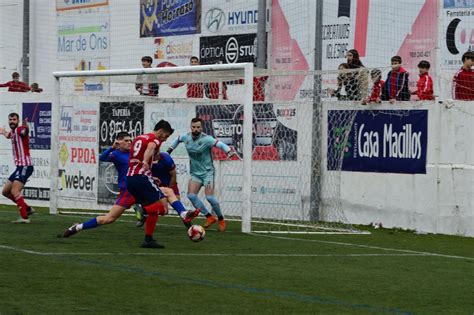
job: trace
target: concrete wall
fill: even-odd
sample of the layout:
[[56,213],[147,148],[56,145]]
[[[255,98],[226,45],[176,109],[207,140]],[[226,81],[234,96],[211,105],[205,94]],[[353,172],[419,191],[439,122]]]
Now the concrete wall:
[[[337,194],[340,188],[341,203],[339,212],[346,216],[349,222],[357,224],[368,224],[372,222],[380,222],[387,227],[398,227],[436,233],[454,234],[474,236],[474,142],[474,102],[456,102],[452,104],[424,103],[405,103],[363,106],[346,103],[328,102],[323,104],[325,116],[329,109],[385,110],[392,109],[428,109],[428,135],[427,168],[426,174],[406,174],[327,171],[323,168],[323,179],[332,195]],[[309,120],[310,107],[299,107],[298,116],[298,160],[281,162],[259,161],[254,163],[255,173],[259,175],[254,181],[255,190],[252,195],[252,200],[260,202],[256,207],[256,215],[266,216],[270,214],[288,218],[306,218],[309,210],[311,155],[305,142],[311,141],[305,136],[313,127]],[[0,106],[3,114],[0,118],[0,126],[7,126],[7,114],[12,111],[21,112],[21,103],[26,102],[48,102],[53,98],[47,94],[15,93],[0,92]],[[225,174],[241,175],[241,163],[233,162],[217,162],[218,174],[217,183],[222,188],[219,194],[223,201],[227,198],[239,201],[238,189],[241,180],[237,177],[231,181],[226,180]],[[187,126],[191,113],[185,117],[167,117],[176,110],[163,110],[163,108],[176,109],[180,106],[187,106],[189,112],[190,104],[161,104],[151,101],[145,105],[145,129],[148,130],[152,124],[150,112],[158,110],[167,119],[182,126]],[[1,179],[5,180],[14,168],[9,141],[0,136],[0,151]],[[183,169],[180,180],[182,192],[185,193],[187,178],[187,157],[177,155],[176,159]],[[239,215],[241,207],[235,202],[226,206],[224,201],[225,213]],[[42,178],[39,172],[33,186],[48,187],[49,178]],[[323,159],[325,159],[327,142],[326,129],[326,117],[323,117]],[[273,187],[276,192],[286,188],[294,189],[297,193],[287,194],[269,194]],[[50,153],[46,151],[34,150],[31,155],[47,159]],[[86,208],[97,209],[97,204],[91,201]],[[32,201],[33,205],[48,205],[43,201]],[[186,127],[180,127],[176,134],[185,131]],[[0,198],[0,202],[10,204],[8,200]],[[97,103],[93,98],[89,98],[87,102]],[[42,166],[42,172],[48,170],[48,166]],[[277,205],[271,207],[271,201]],[[226,195],[229,190],[233,195]],[[276,175],[281,179],[275,181]],[[235,188],[226,190],[225,187]],[[266,202],[265,208],[261,205]]]
[[[456,234],[474,236],[474,148],[472,144],[474,140],[474,107],[472,102],[455,102],[449,105],[433,103],[412,102],[392,105],[387,104],[370,106],[366,109],[429,109],[428,131],[427,174],[399,174],[348,172],[341,172],[341,197],[345,214],[350,222],[364,224],[372,222],[380,222],[387,227],[399,227],[437,233]],[[324,109],[361,109],[361,107],[346,104],[326,103]]]

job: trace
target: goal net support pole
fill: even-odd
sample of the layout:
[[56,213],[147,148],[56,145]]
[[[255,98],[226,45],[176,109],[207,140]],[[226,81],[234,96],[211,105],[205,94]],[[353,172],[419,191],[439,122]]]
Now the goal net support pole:
[[50,190],[50,214],[58,214],[59,190],[59,162],[60,146],[59,135],[61,120],[61,85],[60,81],[62,78],[87,77],[104,77],[142,75],[159,75],[200,72],[218,72],[233,71],[239,73],[239,77],[244,77],[244,91],[243,99],[239,101],[244,105],[243,140],[242,206],[242,232],[251,233],[251,224],[252,204],[251,200],[252,170],[252,128],[253,106],[253,79],[254,69],[252,63],[243,63],[239,64],[231,64],[209,65],[175,67],[124,69],[84,71],[64,71],[52,72],[55,79],[55,86],[53,110],[52,114],[51,147],[51,164],[50,169],[51,173]]

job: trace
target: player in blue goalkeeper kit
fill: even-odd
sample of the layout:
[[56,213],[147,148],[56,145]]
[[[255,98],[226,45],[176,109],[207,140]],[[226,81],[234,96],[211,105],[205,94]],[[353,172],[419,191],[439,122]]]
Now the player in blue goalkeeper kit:
[[[212,157],[212,148],[216,147],[224,151],[230,159],[235,153],[226,144],[202,132],[202,120],[199,118],[193,118],[191,121],[191,133],[184,134],[175,139],[169,148],[167,153],[171,153],[181,142],[184,142],[190,159],[190,170],[191,178],[188,184],[188,192],[187,196],[196,209],[201,209],[202,213],[206,216],[206,222],[204,226],[206,229],[219,220],[219,231],[225,231],[226,227],[224,218],[219,203],[214,195],[214,180],[215,170]],[[217,215],[217,219],[212,215],[204,204],[197,196],[200,190],[204,185],[206,198],[212,207],[213,212]]]

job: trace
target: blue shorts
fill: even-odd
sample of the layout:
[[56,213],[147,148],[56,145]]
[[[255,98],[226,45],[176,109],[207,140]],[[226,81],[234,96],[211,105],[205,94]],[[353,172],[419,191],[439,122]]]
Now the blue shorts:
[[121,188],[120,191],[119,195],[115,203],[115,205],[117,205],[125,208],[128,209],[136,202],[135,198],[130,194],[126,188]]
[[33,166],[17,166],[16,170],[12,173],[8,179],[10,182],[18,181],[22,182],[25,185],[28,180],[28,179],[32,174],[34,170]]
[[152,179],[147,176],[143,175],[137,175],[135,176],[127,176],[127,189],[130,194],[136,199],[136,203],[142,204],[144,206],[154,203],[166,197],[164,195],[161,191],[155,184]]

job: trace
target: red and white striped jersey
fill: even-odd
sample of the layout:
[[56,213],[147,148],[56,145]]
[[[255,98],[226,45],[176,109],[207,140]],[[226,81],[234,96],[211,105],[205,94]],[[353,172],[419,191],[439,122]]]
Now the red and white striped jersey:
[[32,162],[29,150],[29,137],[28,130],[23,126],[19,126],[14,130],[10,131],[9,136],[12,142],[13,154],[14,161],[16,166],[31,166]]
[[[132,143],[130,153],[129,166],[127,176],[144,175],[151,177],[151,167],[153,161],[153,157],[160,152],[161,141],[152,133],[144,134],[136,137]],[[144,155],[149,143],[154,142],[156,146],[155,150],[147,162],[150,167],[150,169],[148,170],[143,169]]]

